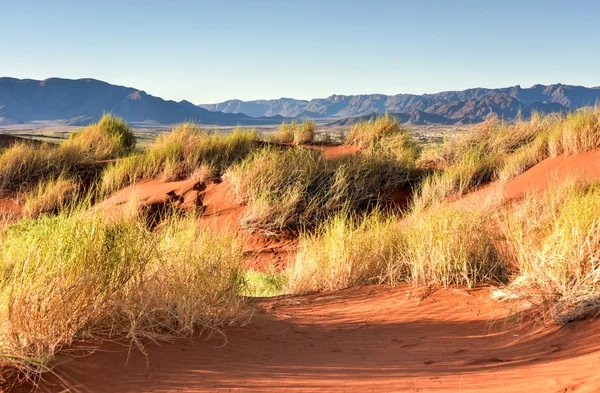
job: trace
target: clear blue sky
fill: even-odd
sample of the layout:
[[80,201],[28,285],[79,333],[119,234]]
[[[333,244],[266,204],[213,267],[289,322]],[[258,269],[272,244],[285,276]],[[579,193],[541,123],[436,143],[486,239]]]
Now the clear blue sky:
[[211,103],[233,98],[247,99],[290,97],[307,99],[335,94],[379,93],[421,93],[477,87],[563,83],[600,86],[600,1],[458,0],[419,1],[347,0],[218,0],[204,1],[106,0],[93,2],[64,0],[0,0],[0,76],[41,79],[53,76],[72,78],[92,77],[112,83],[135,87],[168,99],[187,99],[195,103]]

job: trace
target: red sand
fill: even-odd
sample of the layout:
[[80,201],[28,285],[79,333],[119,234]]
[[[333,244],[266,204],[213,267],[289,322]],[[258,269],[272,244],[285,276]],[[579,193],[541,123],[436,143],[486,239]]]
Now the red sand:
[[325,145],[321,146],[317,145],[308,145],[307,147],[317,150],[323,151],[325,157],[329,160],[334,160],[346,156],[357,154],[360,152],[360,148],[355,145],[349,145],[329,146]]
[[[134,350],[127,361],[127,349],[113,344],[104,345],[100,351],[86,358],[62,356],[55,371],[83,392],[268,392],[272,391],[315,392],[482,392],[598,392],[600,388],[600,320],[578,322],[565,328],[544,328],[520,322],[512,326],[506,318],[509,310],[489,299],[489,290],[441,290],[422,299],[409,294],[415,288],[404,285],[394,288],[368,286],[330,293],[259,300],[256,304],[257,311],[249,327],[226,329],[226,341],[220,336],[209,340],[193,339],[147,346],[148,358]],[[61,388],[45,383],[43,391],[58,392]]]
[[475,198],[484,198],[491,195],[496,192],[500,191],[503,203],[521,199],[527,194],[533,192],[541,193],[545,191],[550,187],[563,181],[571,176],[580,176],[600,180],[600,149],[595,150],[575,155],[561,155],[557,157],[548,158],[526,171],[522,174],[510,180],[503,185],[498,182],[493,183],[465,196],[462,200],[471,201]]

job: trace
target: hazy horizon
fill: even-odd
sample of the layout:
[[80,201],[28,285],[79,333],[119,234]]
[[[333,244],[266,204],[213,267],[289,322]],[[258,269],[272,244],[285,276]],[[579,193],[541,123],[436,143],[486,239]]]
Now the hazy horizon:
[[573,1],[568,4],[556,1],[505,2],[493,4],[470,0],[456,2],[374,1],[353,5],[337,0],[323,4],[312,0],[299,4],[264,0],[253,2],[236,1],[210,2],[179,1],[174,4],[136,1],[124,5],[114,0],[92,5],[65,0],[50,4],[35,0],[25,4],[8,3],[0,5],[4,15],[0,36],[5,38],[0,56],[0,75],[41,80],[53,77],[73,79],[90,78],[141,89],[152,95],[177,101],[185,99],[196,104],[216,103],[232,99],[247,100],[289,98],[305,100],[335,95],[374,94],[423,94],[480,87],[490,88],[560,83],[592,87],[600,85],[595,66],[600,58],[600,38],[595,26],[600,4],[590,1]]

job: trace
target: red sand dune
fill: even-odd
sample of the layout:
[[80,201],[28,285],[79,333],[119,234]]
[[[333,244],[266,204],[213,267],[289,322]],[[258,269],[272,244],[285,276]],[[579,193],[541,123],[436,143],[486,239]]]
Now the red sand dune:
[[[487,289],[471,290],[441,290],[428,296],[412,296],[413,286],[404,285],[394,288],[368,286],[330,293],[259,300],[256,304],[257,313],[249,326],[225,330],[226,340],[220,335],[209,340],[193,339],[147,346],[148,359],[135,350],[127,360],[127,348],[112,344],[105,345],[97,353],[85,358],[62,357],[55,371],[82,392],[264,392],[277,391],[310,392],[482,392],[597,392],[600,388],[600,320],[582,321],[565,328],[536,326],[531,323],[506,319],[510,309],[491,300]],[[61,387],[43,384],[44,391],[59,392]]]
[[[87,357],[73,357],[63,354],[55,371],[81,392],[265,392],[274,391],[313,392],[410,392],[600,392],[600,320],[596,319],[573,323],[565,327],[536,325],[526,317],[514,318],[512,304],[496,302],[490,298],[489,288],[470,290],[448,289],[430,294],[407,285],[392,288],[368,286],[327,293],[256,300],[254,317],[248,326],[228,329],[209,340],[199,338],[147,345],[148,358],[134,350],[128,358],[127,347],[114,344],[103,344],[100,350]],[[586,174],[600,179],[600,151],[548,159],[501,186],[504,200],[514,200],[533,190],[541,191],[554,181],[560,181],[570,174]],[[231,193],[228,183],[208,183],[196,196],[204,208],[204,223],[221,227],[230,225],[235,229],[244,209],[227,198]],[[177,186],[147,182],[147,195],[186,195],[175,190],[193,189],[186,181]],[[250,238],[247,244],[256,244],[250,251],[257,255],[280,246]],[[62,388],[52,382],[51,378],[40,389],[46,392],[59,392]],[[499,185],[491,185],[472,195],[483,195]],[[261,267],[273,261],[257,259],[256,266]],[[271,250],[263,253],[275,257],[276,253]]]
[[541,193],[545,191],[554,184],[557,184],[572,176],[580,176],[600,180],[600,149],[591,151],[574,155],[561,155],[557,157],[548,158],[539,163],[522,174],[510,180],[504,184],[500,184],[499,182],[493,183],[465,196],[462,200],[471,201],[475,198],[484,198],[490,196],[495,193],[500,192],[503,203],[521,199],[527,194],[533,192]]

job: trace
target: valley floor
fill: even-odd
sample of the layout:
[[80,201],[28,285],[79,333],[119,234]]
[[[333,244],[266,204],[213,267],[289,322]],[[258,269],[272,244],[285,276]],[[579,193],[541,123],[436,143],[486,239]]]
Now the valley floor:
[[[258,299],[252,321],[247,327],[226,329],[225,336],[216,333],[210,340],[196,339],[147,346],[148,358],[135,349],[128,355],[128,347],[105,343],[98,352],[88,357],[80,358],[62,355],[55,371],[78,392],[266,392],[272,391],[389,392],[597,392],[600,385],[600,319],[577,322],[565,327],[535,325],[512,314],[510,305],[491,300],[489,288],[436,290],[432,294],[405,284],[394,288],[366,286],[331,293]],[[41,391],[60,392],[65,388],[49,382],[41,386]]]

